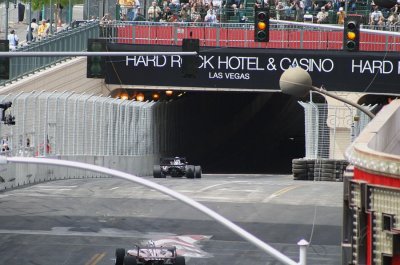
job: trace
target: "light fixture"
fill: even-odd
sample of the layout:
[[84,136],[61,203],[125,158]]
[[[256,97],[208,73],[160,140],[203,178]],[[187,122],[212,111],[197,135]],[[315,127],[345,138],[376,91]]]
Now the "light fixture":
[[145,95],[142,93],[140,92],[136,94],[136,100],[141,102],[145,100]]
[[126,92],[122,92],[124,93],[121,93],[119,97],[121,98],[119,99],[125,100],[129,99],[129,94]]
[[166,90],[165,93],[167,96],[172,96],[173,95],[173,91],[171,90]]
[[158,92],[154,92],[152,95],[153,100],[159,100],[160,98],[160,94]]

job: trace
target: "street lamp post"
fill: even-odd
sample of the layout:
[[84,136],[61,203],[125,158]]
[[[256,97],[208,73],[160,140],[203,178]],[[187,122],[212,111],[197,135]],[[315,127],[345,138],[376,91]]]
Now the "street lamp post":
[[346,99],[338,96],[328,91],[323,88],[319,88],[312,85],[312,81],[311,77],[307,71],[298,66],[287,69],[281,76],[279,83],[281,91],[286,94],[298,97],[302,97],[307,95],[310,90],[315,91],[321,94],[328,96],[352,106],[358,109],[364,113],[370,118],[372,119],[376,116],[367,109],[360,105]]

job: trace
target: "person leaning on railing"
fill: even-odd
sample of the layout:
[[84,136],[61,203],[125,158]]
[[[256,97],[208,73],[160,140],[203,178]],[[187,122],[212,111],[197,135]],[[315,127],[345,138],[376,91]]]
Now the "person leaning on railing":
[[47,36],[47,31],[48,27],[47,22],[46,20],[42,20],[41,24],[38,28],[38,37],[39,39],[43,38]]
[[345,10],[344,12],[343,7],[340,7],[338,12],[337,13],[337,24],[344,24],[344,22],[346,15]]

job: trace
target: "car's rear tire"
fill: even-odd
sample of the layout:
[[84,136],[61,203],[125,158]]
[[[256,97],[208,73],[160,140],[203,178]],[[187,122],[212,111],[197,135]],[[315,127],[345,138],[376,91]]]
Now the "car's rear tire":
[[153,172],[154,179],[155,178],[162,178],[161,168],[160,165],[154,165]]
[[137,262],[136,257],[132,256],[125,256],[123,265],[137,265]]
[[201,166],[195,166],[194,168],[194,172],[195,178],[201,178],[202,172]]
[[124,265],[124,263],[125,253],[126,253],[124,248],[117,248],[115,252],[116,262],[115,260],[115,265]]
[[177,256],[175,260],[175,263],[173,264],[178,265],[185,265],[185,258],[182,256]]
[[193,179],[195,176],[195,171],[194,173],[195,167],[192,165],[187,165],[186,168],[186,178],[188,178]]

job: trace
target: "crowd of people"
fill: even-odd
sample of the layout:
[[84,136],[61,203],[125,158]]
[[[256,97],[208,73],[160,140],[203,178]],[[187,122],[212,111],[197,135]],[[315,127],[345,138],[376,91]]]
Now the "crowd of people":
[[[27,43],[28,42],[34,42],[38,40],[40,40],[46,37],[49,33],[50,24],[48,20],[42,20],[39,25],[34,17],[31,21],[30,25],[27,26],[25,38]],[[10,50],[15,50],[18,46],[20,39],[14,29],[11,29],[9,34],[8,34],[7,38],[9,41],[9,46]]]
[[[237,22],[239,23],[248,22],[247,16],[252,13],[253,7],[245,6],[244,0],[154,0],[146,10],[142,10],[140,0],[125,0],[127,8],[123,9],[126,12],[121,12],[121,20],[133,21],[138,20],[144,20],[156,22],[207,22],[211,23],[226,22]],[[362,13],[364,17],[364,24],[369,24],[374,26],[389,25],[396,25],[399,21],[398,15],[400,11],[398,4],[391,9],[381,8],[377,6],[372,2],[366,1],[363,3],[359,0],[256,0],[255,6],[261,6],[261,1],[264,1],[264,6],[270,7],[271,18],[279,20],[292,20],[300,22],[326,23],[337,24],[343,24],[346,16],[346,10],[348,14]],[[358,7],[362,5],[364,6],[361,13]],[[346,1],[348,5],[345,7]]]
[[135,0],[131,6],[125,6],[126,12],[121,12],[121,20],[144,20],[156,22],[207,22],[212,23],[225,22],[231,17],[236,17],[238,18],[237,22],[246,22],[247,20],[243,0],[187,0],[183,1],[177,0],[163,0],[153,1],[147,10],[141,11],[140,8],[141,6],[139,0]]

